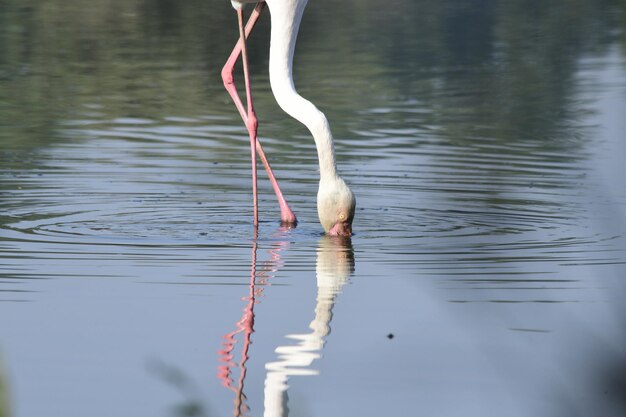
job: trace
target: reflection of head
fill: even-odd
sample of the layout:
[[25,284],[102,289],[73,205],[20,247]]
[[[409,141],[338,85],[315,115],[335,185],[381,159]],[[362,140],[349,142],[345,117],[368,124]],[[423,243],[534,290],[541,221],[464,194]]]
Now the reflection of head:
[[323,288],[328,288],[331,295],[335,295],[345,283],[350,275],[354,270],[354,254],[350,238],[345,238],[337,236],[323,236],[319,242],[317,252],[316,273],[317,277],[318,293]]

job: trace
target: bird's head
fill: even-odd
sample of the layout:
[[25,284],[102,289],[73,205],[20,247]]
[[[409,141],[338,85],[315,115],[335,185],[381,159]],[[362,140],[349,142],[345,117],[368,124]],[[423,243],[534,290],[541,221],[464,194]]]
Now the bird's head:
[[320,181],[317,200],[318,213],[320,222],[327,233],[332,236],[352,236],[352,223],[354,216],[356,204],[356,200],[352,192],[343,180],[337,176],[330,179],[324,179]]

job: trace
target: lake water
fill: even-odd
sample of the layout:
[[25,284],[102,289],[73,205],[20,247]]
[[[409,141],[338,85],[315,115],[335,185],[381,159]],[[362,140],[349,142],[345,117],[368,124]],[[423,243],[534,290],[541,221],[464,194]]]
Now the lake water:
[[265,175],[260,171],[260,227],[255,233],[252,223],[247,133],[220,82],[219,71],[237,37],[236,18],[227,1],[65,1],[8,1],[0,10],[0,357],[1,367],[0,404],[14,416],[456,416],[614,416],[626,414],[626,90],[626,9],[620,1],[561,1],[546,5],[513,0],[432,2],[410,1],[308,2],[297,49],[295,67],[297,88],[327,114],[334,132],[339,169],[356,194],[358,203],[352,240],[324,237],[316,214],[317,159],[310,133],[278,108],[270,92],[267,73],[268,17],[264,16],[250,44],[260,138],[299,222],[296,228],[280,227],[277,204]]

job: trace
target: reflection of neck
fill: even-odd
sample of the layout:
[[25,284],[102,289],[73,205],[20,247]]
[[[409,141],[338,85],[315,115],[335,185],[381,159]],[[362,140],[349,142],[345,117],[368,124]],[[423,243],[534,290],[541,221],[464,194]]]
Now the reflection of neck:
[[316,271],[317,277],[317,294],[315,312],[315,316],[309,327],[312,331],[305,334],[288,335],[287,338],[298,341],[295,345],[289,345],[279,346],[275,351],[278,355],[277,361],[266,364],[267,375],[265,382],[265,417],[288,417],[287,397],[288,381],[290,376],[299,375],[318,375],[318,371],[309,368],[313,361],[321,357],[320,353],[325,343],[324,339],[330,332],[330,323],[332,319],[332,311],[336,297],[345,283],[351,270],[349,260],[343,251],[332,250],[322,245],[318,250]]
[[325,344],[324,337],[330,333],[329,325],[332,318],[332,309],[337,292],[329,287],[319,287],[315,312],[315,317],[309,326],[311,333],[290,335],[286,337],[297,341],[297,344],[280,346],[275,350],[278,355],[278,361],[265,364],[268,371],[265,383],[265,417],[286,417],[288,413],[286,405],[286,392],[288,387],[287,382],[289,377],[295,375],[317,375],[319,371],[308,368],[314,360],[320,358],[320,352]]

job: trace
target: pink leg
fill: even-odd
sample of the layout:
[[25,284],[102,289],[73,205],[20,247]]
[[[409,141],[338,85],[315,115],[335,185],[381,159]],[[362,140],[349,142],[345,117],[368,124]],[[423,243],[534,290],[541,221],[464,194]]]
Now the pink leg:
[[251,146],[252,177],[253,197],[254,221],[254,225],[258,227],[258,200],[257,187],[256,150],[258,123],[257,117],[253,107],[250,84],[249,73],[248,59],[245,38],[245,33],[243,21],[243,9],[238,9],[237,12],[240,35],[242,43],[242,57],[244,73],[244,78],[247,101],[247,116],[244,120],[246,124],[249,134]]
[[[281,219],[282,223],[295,224],[297,221],[296,217],[289,207],[282,193],[261,145],[260,141],[257,139],[256,134],[258,123],[252,104],[250,89],[247,56],[245,45],[245,40],[249,35],[265,6],[265,2],[259,2],[252,13],[244,30],[243,27],[243,14],[241,10],[237,10],[240,29],[240,38],[223,68],[221,74],[225,87],[235,104],[250,133],[251,147],[251,152],[253,156],[253,193],[256,197],[256,177],[254,149],[256,150],[264,165],[278,200],[281,212]],[[243,55],[244,71],[244,77],[246,85],[247,105],[247,111],[238,95],[233,77],[233,72],[235,64],[240,55]],[[255,214],[256,219],[257,208],[256,198],[254,196]]]

